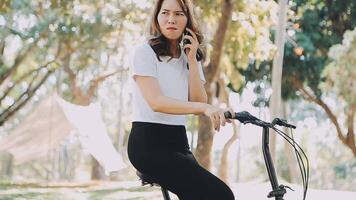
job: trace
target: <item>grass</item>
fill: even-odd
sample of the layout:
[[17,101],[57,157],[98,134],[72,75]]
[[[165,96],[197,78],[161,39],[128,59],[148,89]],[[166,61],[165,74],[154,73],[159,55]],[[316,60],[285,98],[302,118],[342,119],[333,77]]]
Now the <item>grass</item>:
[[137,182],[108,182],[85,184],[59,184],[43,185],[35,183],[12,183],[0,182],[0,200],[142,200],[146,199],[155,200],[161,200],[162,196],[159,187],[142,186]]

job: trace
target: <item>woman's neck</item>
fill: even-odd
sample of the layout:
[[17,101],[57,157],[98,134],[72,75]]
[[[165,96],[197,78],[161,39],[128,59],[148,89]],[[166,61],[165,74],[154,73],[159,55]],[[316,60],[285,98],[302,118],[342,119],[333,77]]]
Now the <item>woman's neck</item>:
[[178,41],[170,41],[170,51],[172,54],[174,59],[175,58],[179,58],[180,56],[180,51],[178,43]]

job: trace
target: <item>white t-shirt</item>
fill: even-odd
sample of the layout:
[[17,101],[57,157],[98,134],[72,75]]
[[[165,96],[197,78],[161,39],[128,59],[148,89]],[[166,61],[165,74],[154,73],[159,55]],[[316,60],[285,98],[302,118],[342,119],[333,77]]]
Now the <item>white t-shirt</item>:
[[[146,41],[145,43],[137,46],[134,50],[131,60],[130,72],[131,82],[135,75],[144,76],[148,76],[157,78],[161,90],[164,96],[170,97],[182,101],[188,101],[188,78],[189,72],[187,68],[187,56],[182,52],[179,58],[173,58],[169,61],[168,61],[170,57],[161,57],[162,63],[158,60],[155,53],[149,44]],[[144,98],[138,86],[134,80],[133,83],[133,121],[148,122],[175,125],[186,125],[186,115],[176,115],[157,112],[154,112]],[[199,63],[200,78],[204,84],[205,83],[205,79],[200,61]]]

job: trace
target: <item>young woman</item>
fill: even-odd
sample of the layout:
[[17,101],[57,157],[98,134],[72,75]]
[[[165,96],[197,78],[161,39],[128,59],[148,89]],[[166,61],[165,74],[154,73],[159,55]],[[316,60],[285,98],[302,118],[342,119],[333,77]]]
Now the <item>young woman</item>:
[[[222,181],[199,165],[189,148],[186,133],[186,114],[205,115],[210,118],[215,130],[219,131],[220,125],[224,126],[226,122],[232,122],[224,117],[224,112],[228,111],[235,113],[230,109],[223,109],[207,104],[207,96],[204,86],[205,80],[200,61],[202,55],[198,45],[202,42],[202,37],[193,15],[193,6],[190,0],[158,0],[155,6],[149,30],[151,39],[136,48],[132,59],[131,74],[134,81],[134,99],[133,103],[134,109],[132,127],[128,144],[128,154],[130,161],[137,170],[152,177],[158,183],[177,195],[182,200],[233,200],[234,196],[229,187]],[[185,40],[185,46],[181,47],[181,40]]]

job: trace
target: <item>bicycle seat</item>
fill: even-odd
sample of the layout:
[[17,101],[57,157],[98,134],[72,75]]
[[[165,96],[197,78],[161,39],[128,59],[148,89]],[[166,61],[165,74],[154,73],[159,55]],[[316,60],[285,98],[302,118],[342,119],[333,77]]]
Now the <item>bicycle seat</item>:
[[163,195],[164,199],[165,200],[171,200],[167,189],[163,187],[162,187],[157,183],[156,183],[152,177],[146,174],[144,174],[138,171],[136,171],[137,176],[140,178],[142,185],[143,186],[149,184],[152,186],[159,186],[161,187],[161,191]]
[[137,176],[140,178],[142,185],[142,186],[150,184],[152,186],[161,186],[157,183],[156,183],[152,177],[148,175],[142,173],[138,171],[136,171]]

